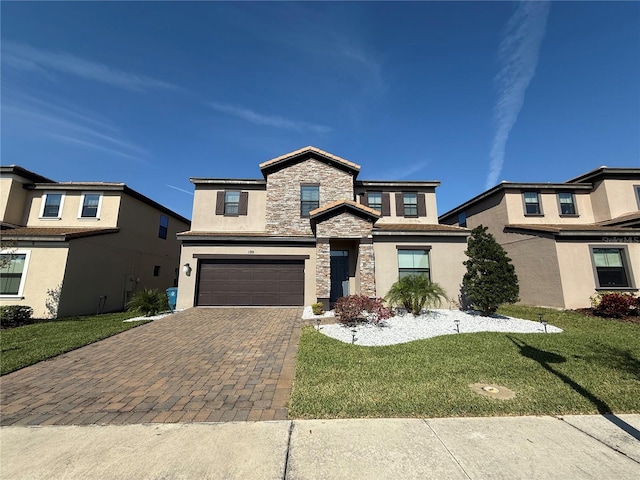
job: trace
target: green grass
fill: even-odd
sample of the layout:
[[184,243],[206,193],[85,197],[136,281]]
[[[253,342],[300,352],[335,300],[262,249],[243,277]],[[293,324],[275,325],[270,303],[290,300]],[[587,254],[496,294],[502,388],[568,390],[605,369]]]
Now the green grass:
[[78,348],[148,322],[122,322],[126,319],[138,316],[138,313],[124,312],[94,316],[76,317],[34,324],[0,331],[1,356],[0,361],[0,374],[5,374]]
[[[583,316],[578,313],[508,305],[499,311],[503,314],[537,321],[539,312],[551,324],[564,329],[560,334],[526,334],[480,333],[441,336],[399,345],[380,347],[353,346],[327,337],[311,327],[304,327],[301,337],[289,414],[294,418],[417,417],[516,415],[622,413],[640,413],[640,325]],[[475,394],[468,386],[473,383],[501,384],[517,393],[513,400],[500,400]]]

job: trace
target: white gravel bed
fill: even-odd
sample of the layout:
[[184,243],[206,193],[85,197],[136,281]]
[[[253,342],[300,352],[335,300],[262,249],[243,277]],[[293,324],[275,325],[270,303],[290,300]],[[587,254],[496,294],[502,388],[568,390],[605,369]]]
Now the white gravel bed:
[[[363,324],[356,327],[355,344],[363,346],[380,346],[398,344],[438,336],[458,333],[454,321],[459,320],[459,329],[461,334],[479,332],[539,333],[545,333],[544,325],[539,322],[497,315],[490,317],[483,316],[476,312],[465,312],[457,310],[436,309],[417,317],[411,314],[396,316],[380,322],[377,326],[372,324]],[[352,329],[339,324],[320,325],[320,332],[328,336],[346,343],[352,343]],[[559,333],[563,330],[548,324],[547,333]]]
[[334,317],[334,313],[333,310],[326,312],[322,315],[315,315],[314,316],[313,311],[311,306],[305,306],[302,318],[306,320],[311,319],[323,318],[330,317]]
[[124,322],[133,322],[140,321],[157,320],[163,318],[176,312],[166,312],[153,316],[141,316],[128,319],[123,321]]

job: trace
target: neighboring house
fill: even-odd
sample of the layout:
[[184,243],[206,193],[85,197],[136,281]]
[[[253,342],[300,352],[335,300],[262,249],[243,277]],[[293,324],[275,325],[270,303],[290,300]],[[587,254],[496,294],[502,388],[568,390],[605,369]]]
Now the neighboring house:
[[463,273],[468,229],[437,224],[436,191],[439,181],[357,181],[360,165],[313,147],[307,147],[260,164],[262,179],[234,179],[190,178],[195,187],[192,230],[178,235],[182,245],[178,308],[209,305],[308,305],[320,300],[327,309],[342,295],[361,294],[371,297],[385,295],[399,276],[415,273],[425,274],[445,288],[450,298],[457,298]]
[[121,183],[85,182],[56,182],[17,166],[0,166],[0,206],[2,233],[2,267],[0,271],[0,305],[25,305],[34,308],[34,317],[50,317],[48,305],[59,295],[57,317],[121,310],[133,294],[143,288],[155,288],[163,290],[177,283],[180,249],[176,233],[190,229],[188,220]]
[[562,183],[521,183],[503,182],[440,216],[440,223],[473,228],[481,224],[487,227],[505,249],[513,261],[520,284],[520,300],[523,304],[570,308],[590,307],[589,297],[597,291],[616,291],[637,293],[640,282],[640,168],[617,168],[601,167]]

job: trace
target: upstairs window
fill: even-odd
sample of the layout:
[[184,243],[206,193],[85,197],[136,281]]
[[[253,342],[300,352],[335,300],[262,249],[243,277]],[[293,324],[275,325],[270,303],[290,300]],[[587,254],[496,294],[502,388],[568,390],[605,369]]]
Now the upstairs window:
[[417,198],[417,193],[403,193],[404,217],[418,217]]
[[399,279],[411,275],[424,275],[430,279],[430,273],[429,250],[424,249],[408,250],[398,250]]
[[60,218],[61,214],[63,199],[63,193],[47,193],[43,195],[42,203],[41,218]]
[[162,239],[167,239],[169,220],[167,216],[161,215],[160,217],[160,221],[158,237]]
[[309,217],[309,212],[319,207],[319,185],[301,185],[301,194],[300,211],[301,217]]
[[525,215],[541,215],[542,213],[539,198],[539,192],[524,192],[523,197],[524,197]]
[[558,195],[558,200],[560,207],[560,215],[576,215],[575,199],[574,194],[570,192],[559,192]]
[[28,252],[0,253],[0,295],[7,296],[22,296],[27,268],[29,255]]
[[467,227],[466,213],[464,212],[462,212],[458,214],[458,226],[463,227]]
[[629,277],[625,262],[624,248],[592,248],[594,266],[596,271],[597,288],[603,289],[614,288],[626,288],[630,287]]
[[226,191],[217,191],[215,215],[234,216],[246,216],[248,211],[248,200],[249,192],[233,190]]
[[224,215],[235,216],[239,214],[240,195],[240,191],[226,191],[225,194]]
[[382,211],[382,192],[368,192],[367,195],[367,205],[371,208],[380,211]]
[[102,195],[98,193],[99,194],[83,194],[82,199],[81,207],[79,216],[82,218],[98,218],[100,206]]
[[635,185],[634,188],[638,207],[640,210],[640,185]]

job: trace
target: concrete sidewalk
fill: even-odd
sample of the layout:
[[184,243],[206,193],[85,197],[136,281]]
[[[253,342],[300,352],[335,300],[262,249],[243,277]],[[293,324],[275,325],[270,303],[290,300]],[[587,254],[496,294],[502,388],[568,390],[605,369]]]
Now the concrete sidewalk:
[[0,477],[10,479],[329,479],[351,478],[456,479],[640,479],[640,415],[612,416],[519,417],[408,419],[296,420],[292,421],[86,426],[6,427],[0,428]]

